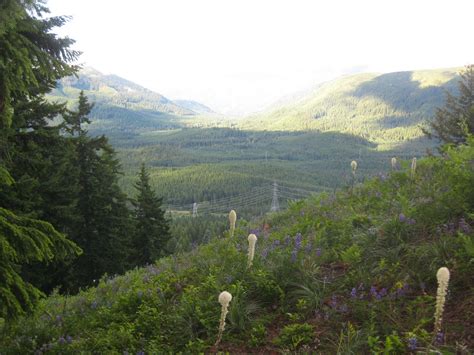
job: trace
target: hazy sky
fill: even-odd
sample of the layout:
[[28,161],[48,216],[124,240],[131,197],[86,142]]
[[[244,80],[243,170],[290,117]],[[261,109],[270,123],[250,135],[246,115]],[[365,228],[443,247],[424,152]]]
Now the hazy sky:
[[474,62],[473,26],[474,0],[284,0],[59,0],[50,0],[46,2],[54,15],[70,15],[74,18],[60,31],[77,41],[75,47],[83,52],[81,62],[105,73],[117,74],[173,99],[193,99],[208,105],[221,113],[239,113],[257,110],[284,96],[346,73],[365,71],[383,72],[416,69],[461,66]]

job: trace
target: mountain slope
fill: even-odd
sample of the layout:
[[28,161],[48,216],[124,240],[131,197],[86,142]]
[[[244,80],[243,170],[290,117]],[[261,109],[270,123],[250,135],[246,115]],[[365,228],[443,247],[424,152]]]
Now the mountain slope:
[[173,102],[181,107],[185,108],[199,114],[215,114],[215,113],[212,109],[207,106],[195,101],[191,100],[173,100]]
[[433,115],[435,108],[443,105],[445,97],[445,90],[454,91],[457,85],[459,68],[449,69],[399,72],[384,74],[359,74],[341,78],[319,85],[311,92],[293,102],[275,106],[263,113],[249,117],[241,123],[240,127],[248,129],[273,130],[303,130],[314,129],[324,131],[335,131],[357,135],[372,141],[381,143],[388,142],[399,142],[419,137],[423,134],[418,126]]
[[[68,101],[71,106],[76,102],[79,92],[83,90],[91,102],[96,103],[91,115],[92,123],[89,129],[93,134],[105,134],[113,136],[118,133],[133,133],[153,130],[177,128],[185,125],[184,121],[196,116],[197,112],[183,105],[172,101],[161,95],[116,75],[105,75],[92,68],[85,68],[76,76],[68,77],[59,81],[57,87],[49,96],[53,100]],[[192,105],[201,111],[212,110],[194,101]]]

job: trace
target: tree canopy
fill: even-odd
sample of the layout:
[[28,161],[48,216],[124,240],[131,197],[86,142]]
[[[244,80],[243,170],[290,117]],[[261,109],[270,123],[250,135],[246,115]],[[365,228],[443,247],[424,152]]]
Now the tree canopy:
[[431,132],[426,132],[428,136],[437,138],[444,143],[451,143],[456,145],[465,143],[468,135],[474,133],[474,65],[472,64],[465,67],[464,71],[460,73],[460,80],[458,84],[458,95],[456,96],[447,92],[446,104],[442,107],[437,109],[433,120],[430,124]]
[[[34,213],[27,211],[28,199],[23,196],[11,194],[18,184],[15,180],[15,172],[10,170],[15,159],[26,156],[18,153],[12,146],[12,138],[20,145],[20,137],[14,135],[23,131],[27,134],[32,133],[28,130],[40,128],[41,134],[34,137],[44,139],[40,145],[45,146],[45,139],[52,130],[46,125],[46,119],[52,118],[64,109],[64,105],[47,103],[42,96],[55,86],[57,79],[76,72],[77,67],[71,64],[77,57],[79,53],[70,48],[73,42],[70,38],[60,38],[52,32],[55,28],[62,26],[68,18],[62,17],[44,17],[48,10],[41,0],[7,0],[0,3],[0,168],[0,317],[13,318],[33,308],[35,302],[42,293],[22,276],[22,267],[37,262],[49,262],[55,260],[64,260],[79,254],[81,249],[59,232],[49,223],[37,219]],[[32,155],[40,152],[29,141],[28,145]],[[35,185],[35,180],[24,174],[30,188]],[[30,134],[21,138],[30,138]]]

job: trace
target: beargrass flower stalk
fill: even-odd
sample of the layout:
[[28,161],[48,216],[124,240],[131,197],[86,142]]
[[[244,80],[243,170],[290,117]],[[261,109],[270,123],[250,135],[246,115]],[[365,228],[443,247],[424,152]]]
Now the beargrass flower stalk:
[[357,168],[357,163],[354,159],[351,163],[352,174],[355,175]]
[[252,265],[255,251],[255,246],[257,239],[256,235],[254,234],[250,234],[248,237],[249,246],[248,255],[248,267],[249,269]]
[[392,170],[396,170],[397,162],[397,160],[394,156],[393,158],[392,156],[391,161]]
[[232,295],[228,292],[224,291],[219,294],[218,300],[221,305],[221,314],[219,328],[218,337],[215,346],[218,346],[222,338],[222,335],[225,328],[225,324],[226,316],[228,312],[228,307],[232,299]]
[[233,210],[231,210],[229,214],[230,230],[230,236],[233,237],[234,235],[235,228],[237,216],[235,211]]
[[411,167],[411,177],[414,178],[416,170],[417,160],[417,159],[415,156],[412,160]]
[[437,334],[441,332],[442,314],[443,314],[445,301],[450,275],[449,269],[445,267],[441,267],[437,273],[438,286],[436,300],[435,320],[434,329],[434,334]]

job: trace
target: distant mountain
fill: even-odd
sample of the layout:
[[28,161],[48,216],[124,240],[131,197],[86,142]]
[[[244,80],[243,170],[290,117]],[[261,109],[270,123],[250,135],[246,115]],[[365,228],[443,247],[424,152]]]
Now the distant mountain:
[[420,127],[433,116],[435,108],[443,105],[446,91],[454,92],[457,88],[458,74],[461,68],[446,69],[398,72],[385,74],[359,74],[344,77],[318,85],[313,90],[279,102],[265,112],[248,117],[239,124],[240,128],[263,130],[305,130],[334,131],[356,135],[378,143],[405,141],[423,136]]
[[187,109],[199,114],[216,114],[212,109],[207,106],[195,101],[189,100],[173,100],[173,102],[179,106]]
[[[91,102],[96,103],[91,115],[92,123],[89,128],[92,133],[113,135],[118,132],[126,133],[182,127],[184,121],[206,110],[212,112],[209,108],[196,102],[181,105],[157,93],[116,75],[105,75],[92,68],[84,68],[75,76],[64,78],[58,82],[56,89],[52,91],[49,97],[54,100],[67,100],[72,106],[77,100],[79,92],[83,90]],[[195,106],[196,112],[188,107]]]

